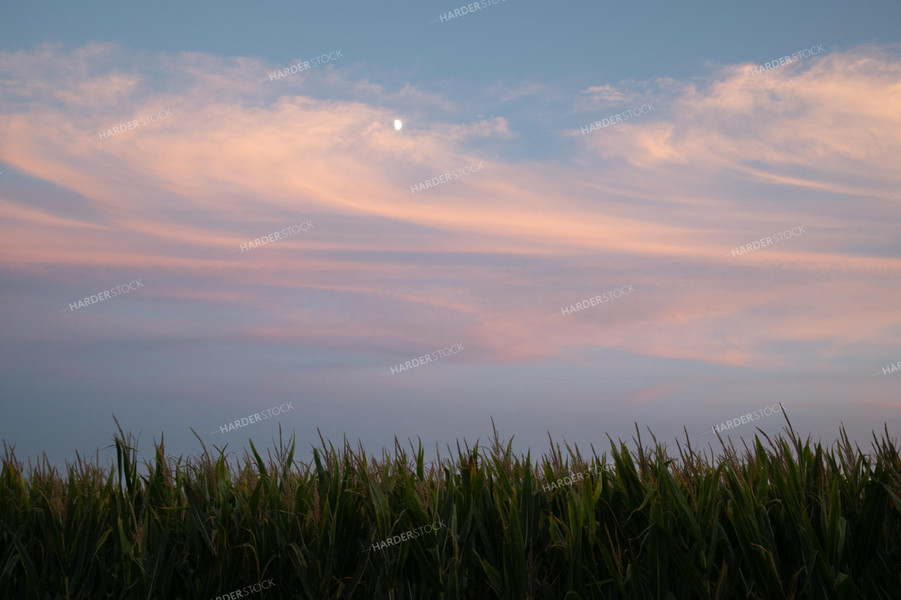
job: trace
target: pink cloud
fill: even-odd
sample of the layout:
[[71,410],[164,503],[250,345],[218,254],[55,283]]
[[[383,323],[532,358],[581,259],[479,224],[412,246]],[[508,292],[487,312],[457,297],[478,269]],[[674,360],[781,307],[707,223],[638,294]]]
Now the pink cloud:
[[[9,268],[75,265],[167,274],[153,295],[268,310],[260,322],[239,330],[246,338],[350,347],[362,340],[395,348],[428,346],[463,332],[474,344],[463,360],[528,361],[580,346],[620,347],[633,353],[775,369],[787,358],[775,345],[813,342],[833,349],[868,337],[886,345],[898,342],[888,327],[898,321],[897,296],[901,260],[886,250],[897,236],[890,219],[844,215],[842,200],[831,199],[815,212],[803,207],[801,193],[846,197],[868,194],[874,207],[897,216],[897,207],[879,199],[900,188],[901,128],[900,62],[881,48],[861,47],[752,77],[742,65],[721,67],[705,86],[669,81],[659,84],[655,113],[590,134],[570,136],[576,158],[564,164],[482,155],[477,143],[518,138],[507,118],[433,124],[399,133],[389,126],[397,112],[378,103],[317,99],[317,79],[342,82],[340,66],[276,88],[255,83],[268,66],[249,59],[226,61],[195,53],[155,58],[172,85],[154,88],[143,75],[115,66],[115,47],[95,46],[70,54],[51,48],[0,56],[0,68],[21,74],[28,65],[42,64],[39,81],[26,87],[27,106],[13,100],[10,89],[0,89],[0,159],[27,175],[82,197],[97,220],[66,217],[30,205],[28,195],[6,193],[0,202],[0,229],[8,243],[0,258]],[[640,289],[636,297],[555,321],[547,315],[570,303],[630,280]],[[317,230],[241,256],[227,254],[238,242],[311,217]],[[722,258],[732,248],[802,221],[811,228],[808,235],[734,259]],[[173,118],[99,141],[97,129],[161,108],[172,108]],[[485,171],[412,195],[409,185],[483,159]],[[409,86],[396,93],[374,86],[373,94],[445,110],[449,101]],[[631,89],[600,85],[586,91],[605,99],[643,97],[653,82]],[[305,308],[281,304],[285,289],[308,301],[325,297],[334,303]],[[760,185],[785,201],[780,205],[747,201],[760,191]],[[375,324],[366,316],[377,310],[393,316]],[[347,88],[372,84],[343,80]],[[251,285],[259,294],[235,292]]]

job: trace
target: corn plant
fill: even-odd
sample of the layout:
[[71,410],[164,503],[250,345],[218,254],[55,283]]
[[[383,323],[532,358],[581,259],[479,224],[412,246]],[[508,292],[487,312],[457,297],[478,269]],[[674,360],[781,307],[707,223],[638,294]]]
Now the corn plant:
[[[138,465],[135,439],[120,428],[113,438],[116,463],[104,466],[79,456],[60,473],[46,458],[26,467],[5,442],[0,473],[0,598],[46,600],[129,599],[211,599],[244,589],[241,597],[278,598],[609,599],[733,599],[897,598],[901,582],[901,457],[887,430],[873,437],[871,454],[851,444],[843,427],[831,448],[800,439],[787,420],[785,432],[771,438],[761,431],[740,449],[720,438],[718,450],[696,451],[686,435],[673,454],[655,438],[646,446],[637,427],[632,446],[608,438],[609,451],[584,457],[578,448],[551,443],[545,456],[518,455],[495,434],[490,446],[459,444],[448,456],[427,463],[421,443],[396,444],[376,457],[346,442],[338,447],[320,437],[309,462],[295,460],[295,438],[283,439],[264,458],[252,443],[238,461],[218,447],[187,458],[168,456],[161,438],[152,459]],[[245,595],[260,581],[271,581],[274,586]]]

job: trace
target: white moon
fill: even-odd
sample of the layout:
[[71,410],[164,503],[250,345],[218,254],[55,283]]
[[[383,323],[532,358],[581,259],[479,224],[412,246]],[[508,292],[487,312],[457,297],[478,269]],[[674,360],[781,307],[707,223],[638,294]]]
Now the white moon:
[[399,120],[395,120],[394,122],[394,126],[395,130],[400,131],[403,125],[402,121]]

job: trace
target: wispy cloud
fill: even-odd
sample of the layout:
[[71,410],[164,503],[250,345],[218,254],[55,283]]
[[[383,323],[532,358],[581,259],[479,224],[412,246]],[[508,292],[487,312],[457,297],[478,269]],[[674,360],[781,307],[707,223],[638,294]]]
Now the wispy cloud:
[[[654,100],[656,112],[588,136],[569,136],[573,159],[552,164],[485,153],[480,143],[515,139],[512,116],[440,120],[456,108],[452,100],[408,85],[394,91],[346,75],[354,59],[266,87],[255,83],[270,66],[250,59],[220,59],[196,53],[142,57],[143,73],[114,45],[92,45],[70,53],[48,45],[32,52],[0,53],[0,161],[53,186],[53,191],[6,191],[0,201],[3,269],[66,286],[65,295],[42,298],[49,308],[74,295],[73,282],[54,279],[62,266],[155,275],[144,297],[173,301],[179,325],[189,335],[198,300],[253,315],[235,324],[235,339],[394,351],[404,355],[465,332],[468,352],[460,360],[522,361],[554,356],[569,347],[616,346],[640,354],[774,369],[788,361],[810,362],[868,338],[875,347],[897,344],[899,273],[896,194],[901,182],[896,166],[901,160],[901,63],[894,49],[863,46],[750,77],[747,65],[722,65],[702,83],[665,81],[591,85],[573,103],[573,123],[583,118],[586,107]],[[633,280],[643,293],[567,321],[547,319],[549,312],[624,282]],[[316,230],[243,257],[227,253],[243,240],[308,219],[317,223]],[[734,261],[722,259],[730,248],[802,221],[810,234]],[[483,173],[430,190],[428,197],[404,193],[411,183],[481,159],[488,165]],[[173,118],[100,142],[97,129],[170,106]],[[377,102],[322,99],[320,86],[374,90]],[[419,115],[420,126],[397,132],[390,125],[398,112],[383,99],[398,98]],[[509,91],[505,100],[543,92],[540,85]],[[798,358],[801,343],[811,350]]]

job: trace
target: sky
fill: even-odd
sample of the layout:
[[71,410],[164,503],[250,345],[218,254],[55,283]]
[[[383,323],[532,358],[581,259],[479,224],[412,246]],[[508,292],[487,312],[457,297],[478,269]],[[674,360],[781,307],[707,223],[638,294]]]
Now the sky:
[[688,434],[694,445],[718,445],[713,427],[735,440],[781,431],[788,415],[796,432],[831,445],[841,426],[866,450],[874,430],[900,431],[901,358],[901,3],[764,2],[691,8],[667,2],[555,4],[521,0],[404,3],[190,2],[0,2],[0,11],[0,436],[23,460],[43,454],[57,465],[80,454],[108,459],[116,423],[137,436],[145,457],[162,437],[169,452],[195,455],[203,442],[241,455],[249,442],[270,447],[279,430],[296,435],[301,459],[321,441],[361,443],[370,453],[420,439],[427,450],[491,439],[492,421],[517,452],[545,453],[550,439],[604,450],[611,439],[631,439],[636,425],[670,445]]

